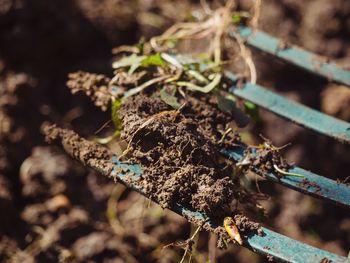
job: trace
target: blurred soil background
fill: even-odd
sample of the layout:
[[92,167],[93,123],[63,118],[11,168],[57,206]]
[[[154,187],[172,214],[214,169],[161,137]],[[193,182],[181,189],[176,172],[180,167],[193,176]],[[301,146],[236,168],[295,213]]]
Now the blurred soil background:
[[[176,246],[162,249],[164,245],[190,237],[191,226],[184,219],[149,202],[144,198],[105,178],[73,161],[58,148],[46,145],[40,132],[40,126],[46,120],[73,129],[84,136],[92,135],[110,118],[109,114],[101,113],[84,95],[72,96],[65,85],[68,73],[81,70],[112,75],[111,62],[111,48],[121,44],[132,44],[161,32],[175,22],[197,17],[200,1],[133,0],[0,0],[0,262],[179,262],[184,251]],[[321,55],[330,57],[343,66],[350,68],[350,0],[263,0],[259,27],[269,33]],[[262,203],[268,212],[263,224],[279,232],[321,248],[346,256],[350,248],[350,213],[344,209],[314,199],[261,179],[258,183],[262,192],[271,197]],[[313,133],[261,110],[262,121],[251,125],[243,131],[250,143],[260,143],[259,133],[270,139],[279,146],[292,142],[284,152],[289,161],[330,178],[344,181],[350,174],[350,147]],[[283,95],[346,121],[350,121],[350,89],[327,81],[254,51],[254,60],[258,69],[258,82]],[[254,254],[246,249],[231,245],[228,250],[216,251],[217,262],[266,262],[266,258]],[[199,236],[197,250],[193,256],[193,262],[207,262],[209,249],[213,254],[215,239],[203,231]],[[237,8],[250,11],[254,0],[240,0]],[[246,184],[255,192],[256,187],[253,179]]]

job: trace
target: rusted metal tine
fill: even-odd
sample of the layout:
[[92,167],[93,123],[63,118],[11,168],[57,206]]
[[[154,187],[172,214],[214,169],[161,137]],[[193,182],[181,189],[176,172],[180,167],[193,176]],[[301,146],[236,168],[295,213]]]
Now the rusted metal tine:
[[250,27],[240,26],[236,32],[232,32],[231,34],[235,34],[237,33],[246,40],[247,44],[259,50],[263,51],[309,71],[313,73],[324,77],[329,80],[350,86],[350,71],[343,68],[334,63],[328,61],[328,59],[314,54],[294,45],[290,45],[261,31],[253,31]]
[[[259,85],[247,82],[239,86],[233,85],[230,89],[231,93],[240,98],[250,101],[263,108],[302,126],[345,143],[350,144],[350,123],[340,120],[320,112],[288,99]],[[235,82],[237,80],[237,76],[227,71],[225,75]]]
[[[271,256],[280,261],[287,262],[312,263],[321,262],[322,259],[326,258],[335,263],[348,263],[347,258],[319,249],[292,239],[277,233],[266,228],[262,228],[264,234],[260,236],[256,234],[250,234],[246,237],[243,245],[249,249],[260,254]],[[110,175],[109,173],[107,176],[112,176],[116,178],[122,183],[147,197],[143,189],[137,186],[137,182],[140,178],[142,174],[142,170],[140,166],[133,164],[126,164],[119,161],[115,154],[110,161],[116,166]],[[176,204],[173,210],[175,212],[189,220],[190,222],[199,223],[212,229],[216,228],[222,222],[214,222],[204,214],[187,208],[180,205]],[[130,171],[126,174],[117,171]],[[157,202],[157,200],[153,200],[152,201]]]

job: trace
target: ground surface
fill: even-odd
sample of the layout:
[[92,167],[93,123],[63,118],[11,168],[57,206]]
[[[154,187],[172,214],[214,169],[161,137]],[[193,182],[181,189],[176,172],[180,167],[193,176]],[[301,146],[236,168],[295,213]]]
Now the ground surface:
[[[121,1],[115,0],[37,1],[1,0],[0,5],[0,209],[2,215],[0,219],[0,260],[52,262],[86,261],[153,262],[178,262],[182,252],[179,247],[162,249],[163,245],[188,238],[190,234],[190,225],[183,219],[148,202],[140,196],[81,166],[73,161],[58,148],[46,144],[40,132],[41,124],[45,121],[55,122],[64,127],[72,128],[84,137],[95,133],[109,118],[108,114],[103,114],[84,96],[71,96],[65,84],[70,72],[84,70],[111,75],[110,63],[112,47],[120,44],[137,42],[142,35],[147,37],[161,32],[175,21],[188,18],[198,4],[187,1],[177,1],[175,9],[173,1]],[[345,66],[350,64],[350,2],[346,0],[329,1],[325,0],[302,1],[298,0],[263,0],[260,28],[274,35],[303,46],[312,51],[329,56]],[[281,233],[345,256],[350,248],[350,214],[343,209],[321,202],[268,182],[259,181],[260,191],[272,196],[262,204],[267,208],[268,216],[263,223]],[[259,142],[259,132],[271,139],[275,145],[294,144],[285,151],[286,158],[300,166],[331,178],[343,180],[348,176],[350,148],[302,129],[266,112],[261,112],[263,122],[249,126],[250,136],[245,136],[254,143]],[[255,54],[255,60],[259,70],[259,82],[284,95],[350,122],[350,91],[345,87],[332,84],[260,54]],[[230,262],[234,258],[239,262],[263,262],[267,260],[242,249],[232,246],[229,250],[217,252],[218,262]],[[208,256],[208,246],[212,247],[216,240],[205,232],[199,235],[198,250],[194,260],[204,263]],[[251,1],[241,1],[241,8],[249,8]],[[246,184],[255,189],[254,178]]]

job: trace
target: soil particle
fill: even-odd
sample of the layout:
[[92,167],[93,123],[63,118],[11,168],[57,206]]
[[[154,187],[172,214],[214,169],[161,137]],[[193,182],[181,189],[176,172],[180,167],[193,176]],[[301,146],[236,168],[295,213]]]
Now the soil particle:
[[61,143],[67,153],[75,159],[81,161],[85,165],[97,169],[105,175],[110,175],[114,165],[110,162],[111,158],[111,153],[107,149],[102,146],[84,139],[74,132],[70,130],[59,128],[55,125],[43,125],[43,133],[45,134],[46,138],[45,138],[48,143],[52,143],[56,141]]
[[62,209],[66,209],[70,207],[71,206],[70,201],[65,195],[57,195],[50,199],[45,203],[49,211],[54,212],[55,212]]
[[231,128],[232,130],[236,130],[235,122],[237,122],[235,116],[229,114],[217,109],[217,104],[218,102],[211,97],[207,96],[199,96],[198,99],[191,97],[187,98],[187,100],[182,103],[186,103],[182,111],[186,116],[190,116],[197,124],[197,129],[206,139],[211,141],[215,144],[217,144],[226,148],[232,148],[237,146],[241,141],[239,134],[231,132],[226,135],[224,140],[222,140],[224,132]]
[[0,175],[0,199],[9,200],[7,201],[12,201],[12,195],[10,189],[10,184],[6,177],[1,174]]
[[210,129],[203,131],[200,125],[195,120],[197,112],[189,112],[171,111],[166,104],[159,99],[138,95],[126,101],[122,106],[119,113],[123,122],[124,129],[121,138],[129,142],[129,161],[140,164],[143,169],[143,179],[139,182],[147,194],[159,200],[162,207],[171,208],[177,203],[204,213],[212,217],[220,218],[231,213],[231,205],[240,189],[239,184],[231,179],[232,171],[232,166],[221,157],[218,146],[209,137],[217,138],[216,134],[210,134]]
[[[0,232],[7,230],[8,230],[16,217],[16,209],[13,196],[11,192],[11,186],[9,181],[4,175],[0,173],[0,211],[6,211],[6,213],[3,213],[1,217],[0,218]],[[0,250],[0,255],[1,253],[1,248]],[[0,256],[0,260],[1,262],[1,258]]]
[[43,233],[40,240],[40,244],[41,250],[45,251],[50,247],[56,242],[62,239],[61,237],[66,234],[67,235],[74,236],[75,234],[74,232],[79,230],[82,226],[88,222],[88,216],[85,211],[77,208],[73,208],[68,214],[61,215],[58,219],[48,226],[48,227]]
[[264,235],[263,234],[263,231],[261,227],[258,223],[254,222],[253,222],[247,217],[241,214],[239,214],[234,216],[235,223],[237,227],[240,231],[244,233],[247,232],[255,232],[260,236]]
[[74,253],[77,257],[78,259],[82,260],[86,260],[97,254],[102,252],[106,247],[105,248],[105,243],[107,242],[110,237],[107,233],[100,233],[96,232],[81,238],[77,240],[73,246]]
[[348,186],[350,186],[350,176],[348,176],[343,180],[337,179],[337,184],[344,184]]
[[100,107],[103,111],[107,110],[112,98],[112,92],[109,86],[110,79],[102,74],[97,74],[80,71],[69,74],[69,79],[66,84],[73,94],[80,92],[84,92],[94,103],[98,107]]
[[21,214],[21,219],[30,224],[36,224],[45,225],[49,224],[53,222],[53,216],[49,213],[47,212],[47,208],[45,204],[39,203],[37,204],[33,204],[27,205],[24,209]]
[[319,262],[322,263],[330,263],[333,261],[329,259],[325,257],[326,258],[324,258]]
[[106,260],[108,258],[116,260],[119,254],[124,260],[126,260],[129,262],[137,262],[131,255],[132,248],[128,245],[124,244],[113,235],[113,234],[105,232],[96,232],[80,238],[73,244],[73,253],[76,258],[82,262],[93,259],[98,261],[102,260]]
[[80,10],[93,26],[101,32],[106,37],[113,43],[120,41],[121,35],[121,29],[126,32],[123,34],[132,34],[128,31],[136,31],[133,27],[135,24],[135,16],[136,10],[140,7],[136,0],[131,1],[130,4],[119,0],[103,0],[99,1],[91,0],[80,0],[76,2]]
[[268,255],[267,258],[268,262],[273,262],[274,261],[274,257],[272,255]]
[[[259,236],[263,236],[264,234],[262,229],[259,223],[254,222],[249,219],[249,218],[242,214],[237,214],[233,217],[234,223],[238,229],[241,236],[241,237],[246,236],[253,233],[254,234],[258,234]],[[206,225],[204,225],[204,229],[211,231],[218,235],[217,247],[220,248],[225,248],[227,243],[228,242],[232,242],[231,238],[226,231],[224,227],[220,226],[214,229],[210,228]]]
[[263,177],[266,173],[272,173],[273,171],[276,175],[276,165],[280,170],[285,170],[289,168],[287,161],[283,158],[278,148],[274,147],[270,142],[265,142],[263,146],[255,150],[255,152],[253,155],[253,149],[248,147],[245,153],[245,160],[249,165],[249,169],[257,173]]
[[[346,30],[348,30],[348,25],[344,25],[343,21],[345,21],[350,9],[349,1],[337,0],[330,2],[326,0],[320,0],[318,1],[310,1],[307,5],[303,7],[302,12],[304,13],[302,16],[302,21],[300,29],[300,36],[303,42],[304,47],[318,53],[322,53],[327,56],[338,57],[344,54],[345,46],[345,42],[336,37],[340,35]],[[319,21],[328,21],[328,23],[324,25],[320,24]]]
[[321,94],[321,109],[326,113],[331,115],[342,119],[346,121],[350,121],[350,91],[348,87],[340,85],[332,84],[327,87]]
[[[25,110],[28,105],[32,106],[33,104],[37,102],[32,96],[33,90],[32,90],[36,83],[36,81],[28,75],[24,73],[18,73],[9,72],[0,77],[1,86],[0,87],[0,141],[7,141],[12,143],[16,143],[22,140],[26,132],[22,125],[26,122],[20,121],[15,121],[14,118],[15,115],[25,115],[17,108],[20,107]],[[29,111],[25,113],[32,113],[32,111]],[[22,100],[25,98],[27,101]]]
[[63,192],[66,188],[64,177],[68,172],[70,168],[70,163],[67,157],[63,154],[56,151],[50,147],[34,147],[31,156],[26,159],[22,164],[20,168],[20,179],[23,185],[22,190],[23,195],[27,197],[35,197],[44,196],[48,197],[52,194],[58,194]]
[[315,192],[317,193],[321,191],[321,187],[315,182],[312,182],[305,178],[305,179],[302,180],[299,184],[299,186],[305,189],[308,189],[312,187],[316,189]]

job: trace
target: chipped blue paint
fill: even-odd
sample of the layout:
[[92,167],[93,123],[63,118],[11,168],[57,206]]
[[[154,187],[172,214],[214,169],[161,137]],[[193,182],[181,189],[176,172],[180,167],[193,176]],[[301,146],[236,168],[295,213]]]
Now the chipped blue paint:
[[288,45],[282,49],[281,44],[282,42],[278,39],[271,36],[263,32],[259,31],[252,32],[251,28],[242,26],[238,28],[239,35],[245,39],[249,45],[287,61],[298,66],[316,74],[324,77],[331,80],[350,86],[350,71],[344,69],[340,67],[334,63],[330,63],[326,61],[326,59],[304,50],[296,46]]
[[[264,236],[259,236],[255,234],[250,234],[244,238],[244,246],[253,251],[263,255],[269,255],[281,261],[300,263],[319,263],[324,257],[330,260],[334,263],[350,263],[347,258],[310,246],[274,232],[266,228],[263,228]],[[120,182],[142,194],[147,197],[147,196],[143,189],[138,186],[138,182],[141,178],[142,172],[140,165],[123,163],[118,160],[117,156],[113,155],[111,161],[115,166],[111,175],[116,177]],[[211,228],[215,228],[219,225],[214,222],[203,213],[186,208],[178,204],[173,207],[173,211],[185,217],[191,222],[201,223],[203,227],[205,224]],[[237,155],[233,152],[231,156],[239,156],[240,154],[238,151]],[[118,173],[118,171],[129,171],[124,173]],[[157,202],[157,200],[153,200],[152,201]]]
[[[118,173],[116,172],[121,169],[125,171],[128,171],[134,175],[134,176],[141,177],[142,173],[142,170],[140,166],[136,164],[130,164],[121,162],[116,155],[113,155],[111,160],[114,165],[115,165],[113,170],[112,173],[114,174]],[[125,176],[125,174],[120,174],[120,176]]]
[[[240,87],[233,86],[229,89],[235,96],[252,102],[268,110],[296,123],[302,126],[331,137],[341,142],[350,143],[350,123],[340,120],[305,106],[296,102],[294,102],[267,89],[261,86],[247,82]],[[237,77],[231,73],[226,73],[227,76],[233,80]]]
[[[286,186],[295,190],[318,198],[327,200],[332,202],[346,207],[350,207],[350,186],[348,186],[322,176],[318,175],[295,166],[292,166],[288,171],[288,172],[302,175],[304,177],[288,176],[278,176],[278,173],[267,173],[263,175],[269,180],[273,181]],[[228,157],[238,162],[243,159],[243,153],[245,149],[243,145],[234,150],[227,150],[223,149],[222,153]]]

